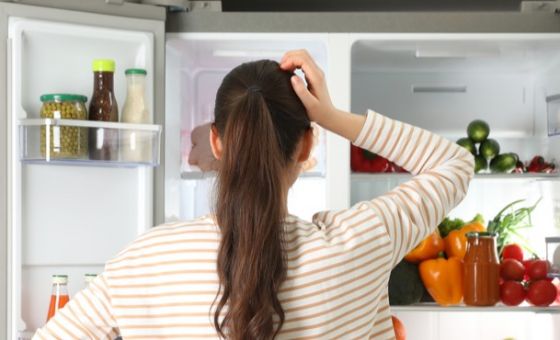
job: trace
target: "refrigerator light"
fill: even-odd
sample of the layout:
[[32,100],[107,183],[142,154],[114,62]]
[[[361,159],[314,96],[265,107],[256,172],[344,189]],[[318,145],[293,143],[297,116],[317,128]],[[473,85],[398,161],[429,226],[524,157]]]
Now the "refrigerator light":
[[280,59],[284,53],[282,51],[268,50],[255,51],[239,50],[215,50],[212,55],[215,57],[219,57],[242,58],[265,58]]

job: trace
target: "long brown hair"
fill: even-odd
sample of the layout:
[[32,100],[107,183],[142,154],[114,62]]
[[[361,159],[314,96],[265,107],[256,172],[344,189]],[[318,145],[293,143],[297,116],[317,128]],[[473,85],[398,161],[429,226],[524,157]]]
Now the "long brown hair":
[[287,213],[285,203],[288,187],[285,178],[297,145],[310,125],[305,108],[293,90],[290,81],[291,74],[280,69],[278,63],[268,60],[261,60],[240,65],[231,71],[224,79],[217,93],[214,125],[222,141],[223,149],[218,173],[215,212],[222,236],[217,260],[217,267],[220,284],[220,291],[214,317],[214,326],[221,337],[234,340],[273,339],[282,327],[285,315],[277,295],[280,286],[286,277],[286,263],[283,244],[284,240],[283,223]]

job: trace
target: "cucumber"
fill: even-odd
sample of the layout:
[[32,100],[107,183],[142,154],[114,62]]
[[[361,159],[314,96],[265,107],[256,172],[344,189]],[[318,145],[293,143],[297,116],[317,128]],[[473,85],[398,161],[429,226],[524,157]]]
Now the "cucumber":
[[508,173],[512,171],[516,166],[518,158],[516,154],[512,153],[504,153],[506,154],[501,154],[497,156],[492,160],[490,164],[490,168],[493,173]]
[[499,154],[500,150],[500,146],[498,142],[496,140],[492,139],[488,139],[481,143],[481,144],[479,148],[479,154],[485,158],[485,159],[490,160],[497,156]]
[[476,155],[475,158],[475,165],[474,169],[475,173],[479,173],[480,171],[485,170],[488,168],[488,162],[486,158],[481,155]]
[[476,155],[476,147],[474,142],[469,138],[460,138],[456,143],[466,149],[474,155]]
[[474,120],[468,125],[467,130],[467,135],[473,142],[477,143],[481,143],[485,141],[488,137],[490,132],[490,127],[485,121],[481,120]]

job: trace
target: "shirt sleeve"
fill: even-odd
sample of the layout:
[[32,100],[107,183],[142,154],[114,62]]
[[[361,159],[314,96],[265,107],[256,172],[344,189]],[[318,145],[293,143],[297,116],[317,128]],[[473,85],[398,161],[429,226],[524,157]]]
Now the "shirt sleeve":
[[105,275],[103,274],[92,281],[87,289],[83,290],[77,294],[43,327],[36,332],[32,339],[37,340],[66,339],[115,339],[118,335],[118,330],[117,325],[112,313],[111,301],[108,287]]
[[370,224],[373,216],[383,224],[388,234],[392,251],[391,265],[395,266],[404,256],[433,231],[443,219],[465,196],[474,172],[474,159],[471,153],[456,144],[423,129],[385,117],[370,110],[363,127],[353,144],[386,158],[413,174],[412,179],[383,195],[368,201],[360,202],[346,210],[320,213],[315,216],[320,220],[319,224],[328,228],[349,228],[350,224],[347,220],[360,220],[360,214]]

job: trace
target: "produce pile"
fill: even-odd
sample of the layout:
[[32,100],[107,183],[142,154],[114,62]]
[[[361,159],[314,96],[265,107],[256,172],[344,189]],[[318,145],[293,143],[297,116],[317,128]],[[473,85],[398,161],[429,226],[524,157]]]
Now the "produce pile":
[[[540,260],[524,239],[519,233],[519,229],[531,227],[531,215],[537,204],[527,207],[517,207],[524,201],[516,201],[509,204],[503,209],[485,226],[484,218],[479,214],[467,222],[460,219],[445,218],[435,231],[414,248],[392,271],[389,282],[389,299],[391,305],[407,305],[420,302],[433,301],[443,306],[462,304],[463,296],[463,262],[467,249],[467,233],[488,231],[498,234],[496,243],[500,260],[500,298],[503,303],[510,306],[515,306],[525,301],[536,306],[548,306],[556,300],[560,304],[560,283],[554,283],[547,276],[550,264],[544,260]],[[517,243],[522,244],[529,256],[525,259],[523,249]]]
[[519,156],[515,153],[510,152],[506,153],[500,153],[500,144],[494,139],[488,138],[490,134],[490,127],[484,120],[474,120],[467,127],[467,137],[457,140],[457,144],[461,145],[475,156],[475,173],[483,172],[500,173],[522,173],[529,172],[548,173],[555,172],[555,164],[551,162],[547,162],[542,156],[537,155],[529,162],[524,163],[519,160]]

